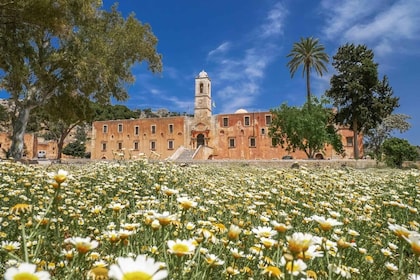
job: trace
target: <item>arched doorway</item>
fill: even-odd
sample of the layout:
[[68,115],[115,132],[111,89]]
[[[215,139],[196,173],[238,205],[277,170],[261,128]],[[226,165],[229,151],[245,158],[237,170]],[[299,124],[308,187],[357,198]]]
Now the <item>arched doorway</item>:
[[197,135],[197,147],[200,147],[198,146],[203,145],[204,147],[205,143],[204,135],[201,133]]

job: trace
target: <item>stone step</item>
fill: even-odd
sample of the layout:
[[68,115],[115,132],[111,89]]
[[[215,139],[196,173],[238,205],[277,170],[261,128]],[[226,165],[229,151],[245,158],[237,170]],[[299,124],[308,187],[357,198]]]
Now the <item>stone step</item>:
[[195,152],[195,150],[189,149],[185,149],[181,154],[176,160],[177,161],[188,161],[194,159],[192,158]]

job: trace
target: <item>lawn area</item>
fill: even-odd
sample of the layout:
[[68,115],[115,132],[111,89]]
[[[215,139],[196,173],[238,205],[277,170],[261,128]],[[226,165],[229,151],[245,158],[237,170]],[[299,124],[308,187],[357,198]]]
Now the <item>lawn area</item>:
[[[417,169],[401,170],[379,168],[362,169],[321,167],[277,168],[235,165],[217,166],[209,164],[181,166],[165,162],[155,163],[140,160],[121,162],[102,162],[79,165],[26,165],[4,161],[0,163],[0,273],[7,279],[243,279],[420,279],[419,259],[420,253],[419,213],[420,173]],[[34,278],[12,278],[17,275]]]

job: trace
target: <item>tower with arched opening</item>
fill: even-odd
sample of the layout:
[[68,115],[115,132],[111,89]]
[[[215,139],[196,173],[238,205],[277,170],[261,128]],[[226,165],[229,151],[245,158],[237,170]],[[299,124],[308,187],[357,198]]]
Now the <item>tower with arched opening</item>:
[[211,89],[211,81],[207,73],[203,69],[195,79],[195,89],[194,122],[191,132],[191,148],[197,148],[201,146],[208,146],[210,137],[210,126],[212,114]]

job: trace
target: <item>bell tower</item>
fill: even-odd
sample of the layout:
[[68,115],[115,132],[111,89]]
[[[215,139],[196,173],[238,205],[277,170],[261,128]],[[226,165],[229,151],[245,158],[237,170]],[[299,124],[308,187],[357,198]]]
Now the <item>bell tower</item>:
[[195,100],[194,113],[194,117],[197,121],[201,121],[208,122],[208,120],[212,115],[211,92],[211,81],[207,74],[203,69],[195,79]]

